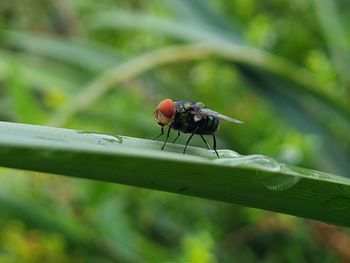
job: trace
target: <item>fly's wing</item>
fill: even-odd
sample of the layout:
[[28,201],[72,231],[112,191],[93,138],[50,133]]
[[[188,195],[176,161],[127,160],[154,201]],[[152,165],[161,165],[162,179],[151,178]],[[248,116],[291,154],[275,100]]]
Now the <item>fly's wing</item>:
[[204,115],[211,116],[230,122],[235,123],[243,123],[243,122],[238,120],[224,115],[214,111],[207,108],[203,108],[201,109],[200,110],[200,115]]
[[185,101],[176,101],[176,103],[180,105],[190,112],[193,116],[195,122],[197,122],[203,119],[207,119],[207,116],[212,116],[219,119],[234,123],[243,123],[243,122],[233,118],[224,115],[214,111],[204,107],[206,106],[201,102],[196,102],[196,103]]

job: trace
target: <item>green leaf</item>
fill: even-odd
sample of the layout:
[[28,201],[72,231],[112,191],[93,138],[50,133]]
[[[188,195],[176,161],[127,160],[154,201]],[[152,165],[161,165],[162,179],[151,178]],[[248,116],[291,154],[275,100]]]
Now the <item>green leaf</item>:
[[[247,80],[252,88],[254,89],[267,100],[272,102],[281,118],[291,123],[301,131],[319,136],[322,141],[319,147],[320,151],[314,156],[314,160],[319,163],[319,167],[335,172],[340,175],[347,177],[350,176],[348,172],[350,168],[349,156],[344,141],[347,141],[348,135],[350,131],[350,126],[349,121],[340,117],[327,103],[323,103],[306,93],[304,93],[293,86],[293,84],[279,79],[272,75],[263,74],[244,68],[245,74],[249,76]],[[329,124],[330,118],[332,121],[332,125],[338,124],[342,128],[338,128],[336,132],[330,133]],[[280,90],[281,82],[285,88]]]
[[5,44],[5,45],[44,56],[52,59],[80,67],[80,68],[88,70],[93,72],[102,70],[111,66],[119,63],[121,58],[112,48],[97,44],[89,44],[82,41],[75,41],[53,37],[44,36],[24,33],[25,32],[11,31],[3,31],[4,35],[2,40]]
[[344,87],[349,88],[350,80],[348,72],[348,69],[350,65],[349,60],[349,46],[348,41],[346,37],[346,31],[343,26],[339,18],[340,16],[338,10],[336,1],[326,0],[313,0],[320,26],[321,27],[329,49],[331,54],[332,59],[334,66],[337,70],[340,78]]
[[11,63],[10,70],[9,68],[7,76],[8,84],[8,92],[11,103],[11,105],[18,121],[23,122],[37,124],[41,122],[44,116],[44,112],[39,105],[39,101],[35,97],[33,93],[23,81],[21,78],[18,78],[22,73],[18,66],[14,63]]
[[81,225],[81,222],[74,218],[60,213],[43,201],[36,197],[29,195],[27,189],[20,187],[10,190],[1,185],[0,188],[0,205],[2,214],[10,214],[20,218],[28,224],[45,229],[49,231],[56,232],[65,237],[71,247],[76,247],[83,248],[99,255],[99,256],[119,262],[141,262],[133,259],[120,254],[120,253],[111,240],[95,231],[91,231],[91,228]]
[[59,89],[66,92],[71,91],[77,88],[82,82],[81,77],[73,76],[73,73],[77,73],[70,67],[58,67],[56,63],[54,65],[47,60],[41,64],[33,63],[33,57],[22,55],[0,49],[0,54],[1,58],[0,63],[0,80],[5,79],[7,73],[11,68],[11,63],[15,63],[17,68],[21,73],[21,80],[27,84],[29,84],[30,88],[34,87],[38,90],[47,91],[60,88]]
[[[250,47],[237,33],[226,29],[224,36],[218,33],[217,26],[215,23],[211,26],[205,26],[197,23],[187,24],[182,20],[173,20],[141,13],[130,12],[125,10],[101,12],[87,18],[86,23],[91,29],[115,28],[122,29],[140,29],[147,30],[180,39],[189,42],[196,42],[200,41],[206,44],[210,43],[211,47],[215,53],[223,53],[227,52],[223,57],[227,59],[231,59],[229,53],[233,51],[234,47],[242,49],[239,54],[251,58],[243,62],[251,66],[253,71],[257,65],[268,72],[272,72],[281,77],[296,83],[294,89],[309,93],[319,101],[328,104],[339,114],[347,118],[350,116],[350,112],[347,108],[347,101],[336,98],[330,97],[319,88],[322,83],[318,82],[311,72],[287,59],[259,49]],[[284,87],[282,81],[279,85],[282,90]],[[241,61],[234,60],[237,64]],[[197,11],[202,9],[198,7]]]
[[110,29],[128,30],[133,29],[140,29],[152,31],[152,33],[158,33],[189,41],[217,41],[217,36],[205,28],[203,28],[180,21],[174,21],[167,18],[140,13],[123,10],[114,11],[106,11],[97,13],[92,15],[87,18],[85,23],[91,30]]
[[130,185],[239,204],[303,217],[316,219],[340,225],[350,226],[350,180],[346,178],[313,170],[289,166],[262,155],[242,156],[230,150],[219,150],[220,159],[216,158],[214,152],[195,147],[189,147],[186,155],[182,154],[183,146],[169,143],[163,152],[160,149],[162,142],[153,141],[122,136],[113,136],[80,131],[2,122],[0,122],[0,165],[14,168],[32,170]]
[[[239,27],[237,21],[235,24],[231,23],[227,17],[223,16],[221,12],[217,11],[213,6],[212,2],[205,0],[187,0],[169,1],[169,0],[164,2],[175,12],[177,16],[177,20],[184,21],[188,24],[196,24],[203,28],[207,28],[208,32],[215,34],[221,38],[233,41],[239,41],[243,42],[242,36],[242,31]],[[230,19],[232,20],[232,16]]]

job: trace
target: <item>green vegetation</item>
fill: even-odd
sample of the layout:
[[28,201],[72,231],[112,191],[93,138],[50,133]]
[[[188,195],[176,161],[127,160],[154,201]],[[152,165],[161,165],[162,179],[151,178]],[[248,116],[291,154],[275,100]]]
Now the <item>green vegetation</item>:
[[[335,229],[303,218],[310,218],[349,227],[350,125],[349,30],[350,5],[344,0],[276,1],[183,0],[171,1],[108,0],[94,1],[5,0],[0,2],[0,121],[0,208],[0,262],[329,262],[350,261],[350,255],[341,247],[349,247],[348,229]],[[159,130],[152,115],[158,102],[167,97],[203,102],[210,108],[244,121],[242,126],[223,122],[217,134],[221,158],[204,149],[200,139],[194,140],[188,154],[180,155],[183,145],[168,144],[165,152],[159,151],[161,143],[147,140],[158,134]],[[14,124],[10,122],[69,128],[73,130]],[[247,207],[258,208],[300,216],[294,217]],[[68,177],[49,175],[40,172],[68,175]],[[184,143],[187,136],[182,135],[179,144]],[[156,191],[122,184],[162,190]],[[4,167],[18,168],[32,171],[16,170]],[[236,205],[211,200],[240,204]]]
[[131,185],[195,196],[216,200],[241,204],[330,222],[350,227],[350,216],[347,212],[350,205],[350,179],[308,169],[303,169],[282,164],[272,159],[262,155],[241,156],[234,151],[220,150],[220,158],[216,157],[215,152],[200,148],[194,147],[189,148],[187,155],[183,155],[183,146],[171,144],[166,147],[169,152],[164,152],[160,150],[162,143],[128,137],[97,134],[91,132],[70,130],[20,124],[0,123],[0,151],[1,157],[0,164],[8,167],[26,169]]

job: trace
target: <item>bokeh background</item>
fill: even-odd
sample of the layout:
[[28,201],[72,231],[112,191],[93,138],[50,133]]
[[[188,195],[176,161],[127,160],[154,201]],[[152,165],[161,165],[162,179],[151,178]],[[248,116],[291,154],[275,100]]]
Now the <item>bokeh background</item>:
[[[1,0],[0,8],[0,120],[71,128],[117,135],[151,138],[160,133],[153,116],[157,103],[164,98],[202,101],[210,108],[244,121],[244,125],[223,124],[217,134],[219,148],[233,149],[242,154],[264,154],[286,163],[325,171],[350,177],[350,54],[350,6],[347,0],[246,0],[242,1],[222,0],[154,0],[150,1],[132,0]],[[0,262],[350,262],[348,230],[299,218],[223,203],[132,187],[1,168],[0,173]],[[203,146],[200,140],[194,140],[193,145]]]

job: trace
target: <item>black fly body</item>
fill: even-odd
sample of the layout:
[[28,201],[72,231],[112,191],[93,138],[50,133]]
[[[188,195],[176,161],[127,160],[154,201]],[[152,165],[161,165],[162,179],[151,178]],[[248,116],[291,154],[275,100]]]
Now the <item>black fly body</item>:
[[223,120],[235,123],[242,123],[241,121],[224,115],[204,107],[204,103],[198,102],[192,102],[167,99],[159,103],[156,110],[156,118],[157,122],[161,127],[161,133],[153,139],[156,139],[164,134],[164,126],[167,125],[169,126],[164,144],[161,149],[163,150],[169,138],[170,130],[173,129],[179,131],[176,137],[172,142],[174,143],[179,137],[181,133],[191,133],[186,143],[183,153],[186,153],[187,146],[195,134],[200,135],[200,136],[209,150],[210,146],[202,135],[212,135],[213,139],[213,149],[219,159],[219,156],[216,147],[216,142],[215,133],[218,129],[220,120]]

